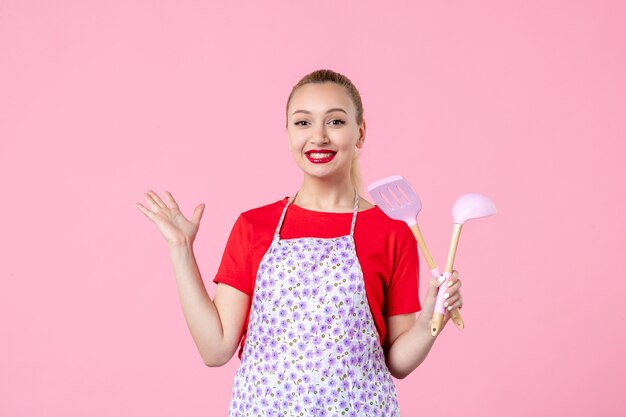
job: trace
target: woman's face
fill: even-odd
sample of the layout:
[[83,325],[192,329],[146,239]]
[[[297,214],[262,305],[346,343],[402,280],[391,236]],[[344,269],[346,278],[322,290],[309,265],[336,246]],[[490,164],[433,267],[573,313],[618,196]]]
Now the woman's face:
[[301,86],[293,93],[288,110],[288,124],[289,148],[295,161],[305,174],[320,178],[349,176],[353,156],[357,148],[361,148],[365,135],[365,122],[357,126],[356,119],[356,109],[349,94],[343,86],[330,82],[323,83],[311,83]]

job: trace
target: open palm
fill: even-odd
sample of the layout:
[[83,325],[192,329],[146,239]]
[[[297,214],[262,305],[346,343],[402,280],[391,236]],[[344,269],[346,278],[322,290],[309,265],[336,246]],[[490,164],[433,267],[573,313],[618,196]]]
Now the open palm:
[[165,190],[165,198],[167,205],[153,190],[149,190],[144,194],[149,208],[147,208],[140,203],[136,203],[136,207],[147,217],[156,224],[159,230],[170,246],[187,243],[191,244],[195,239],[205,205],[201,204],[196,207],[190,221],[182,214],[176,202],[171,194]]

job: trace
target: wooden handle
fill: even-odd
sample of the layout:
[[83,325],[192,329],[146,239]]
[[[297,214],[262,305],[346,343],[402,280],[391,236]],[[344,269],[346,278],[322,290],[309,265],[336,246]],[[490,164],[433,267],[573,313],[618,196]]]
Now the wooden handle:
[[[446,264],[445,272],[451,274],[452,272],[460,235],[462,228],[462,224],[454,224],[448,256]],[[458,328],[462,330],[464,327],[464,322],[459,310],[455,309],[451,311],[451,318],[456,326]]]
[[453,270],[453,266],[459,239],[462,228],[462,224],[456,224],[455,222],[454,226],[447,260],[446,264],[445,271],[446,272],[451,274]]
[[433,315],[431,326],[431,332],[432,336],[437,336],[440,332],[442,328],[443,325],[444,315],[440,313],[435,312]]
[[[416,224],[410,227],[416,239],[430,270],[437,268],[437,266],[426,244],[418,224]],[[446,271],[451,273],[453,265],[461,229],[463,225],[459,224],[455,224],[451,245],[446,266]],[[434,337],[440,332],[443,321],[443,315],[435,313],[432,322],[432,333]],[[457,328],[462,329],[464,328],[464,321],[458,309],[455,309],[450,312],[452,320]]]
[[420,229],[417,223],[410,227],[416,239],[421,250],[428,265],[431,270],[435,269],[437,266],[426,244]]
[[[431,332],[432,336],[436,336],[442,331],[443,325],[444,315],[440,313],[435,312],[432,319],[431,324]],[[451,319],[457,328],[461,330],[464,329],[464,321],[458,309],[455,309],[450,312]]]
[[457,328],[461,330],[464,329],[464,321],[462,317],[458,308],[454,308],[450,313],[451,317],[452,322],[453,321]]

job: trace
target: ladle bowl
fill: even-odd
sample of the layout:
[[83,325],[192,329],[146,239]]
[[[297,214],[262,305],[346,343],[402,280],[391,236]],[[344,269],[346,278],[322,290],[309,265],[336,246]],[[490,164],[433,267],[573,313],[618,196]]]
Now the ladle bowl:
[[497,209],[493,201],[483,194],[474,192],[475,193],[466,193],[457,198],[452,209],[452,214],[455,224],[463,224],[468,220],[486,217],[493,215],[497,213]]

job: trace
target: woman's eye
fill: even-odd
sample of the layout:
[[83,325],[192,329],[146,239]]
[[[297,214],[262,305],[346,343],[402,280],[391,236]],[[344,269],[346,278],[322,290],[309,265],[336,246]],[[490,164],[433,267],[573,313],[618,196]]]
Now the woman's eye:
[[331,124],[336,125],[341,125],[345,124],[345,121],[338,119],[334,119],[328,122]]
[[308,122],[304,121],[298,121],[294,123],[294,125],[299,126],[303,126]]

